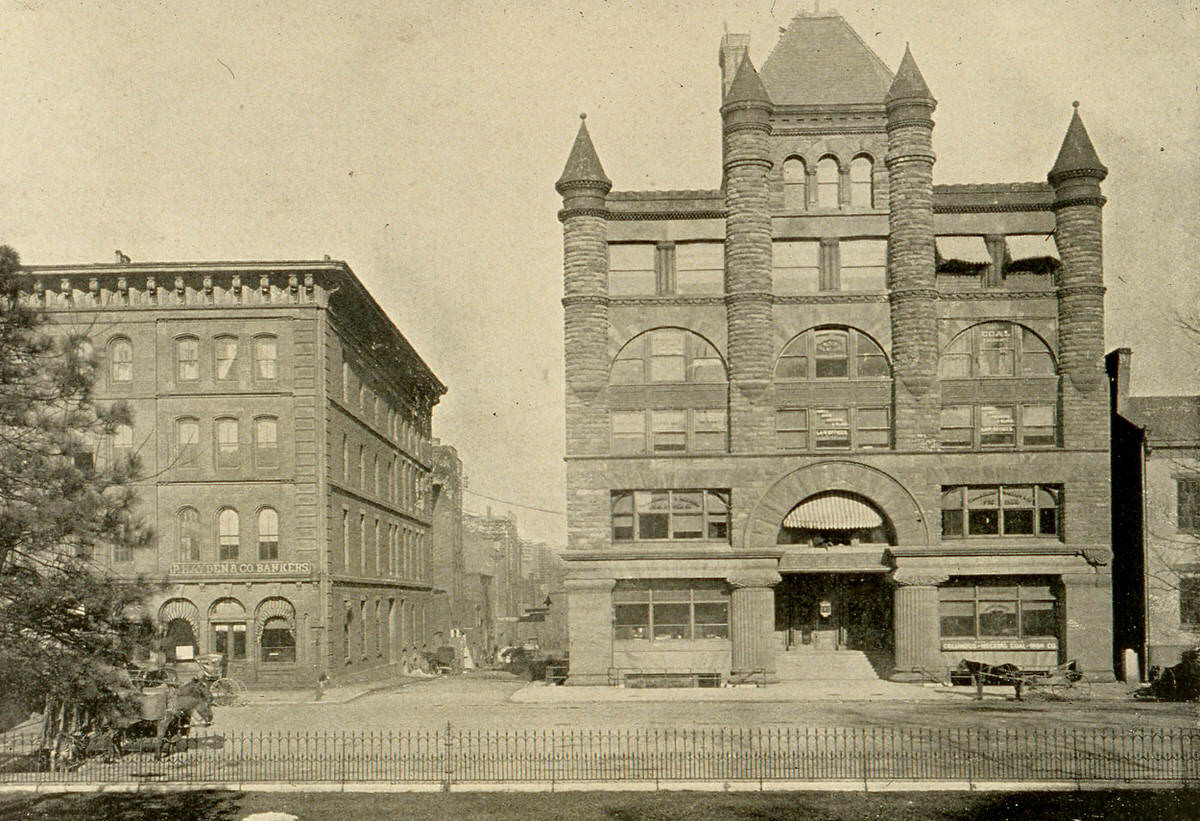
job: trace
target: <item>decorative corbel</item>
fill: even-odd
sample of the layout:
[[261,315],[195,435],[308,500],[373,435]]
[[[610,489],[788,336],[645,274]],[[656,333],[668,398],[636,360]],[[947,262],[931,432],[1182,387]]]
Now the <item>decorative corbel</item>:
[[180,302],[184,302],[186,294],[183,277],[177,276],[175,279],[175,292]]
[[259,286],[263,301],[268,303],[270,300],[270,279],[268,275],[261,275]]
[[158,298],[156,278],[153,276],[148,276],[146,282],[146,292],[151,304],[157,304]]
[[203,278],[203,288],[205,301],[210,304],[214,301],[214,295],[213,293],[214,289],[212,276],[210,275]]
[[234,296],[235,301],[240,302],[242,297],[242,284],[240,274],[233,274],[231,281],[231,290]]

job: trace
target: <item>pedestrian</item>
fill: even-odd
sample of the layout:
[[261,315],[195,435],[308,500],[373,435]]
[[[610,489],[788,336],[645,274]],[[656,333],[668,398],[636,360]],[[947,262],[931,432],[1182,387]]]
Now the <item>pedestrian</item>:
[[328,674],[322,671],[317,678],[316,684],[314,701],[321,701],[328,681]]

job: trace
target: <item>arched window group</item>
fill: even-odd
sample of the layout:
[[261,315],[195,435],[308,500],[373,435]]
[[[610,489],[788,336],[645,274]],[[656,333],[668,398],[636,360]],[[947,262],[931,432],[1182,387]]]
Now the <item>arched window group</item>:
[[[198,510],[188,505],[177,512],[177,535],[179,550],[179,560],[188,562],[201,561],[203,557],[203,536]],[[217,561],[235,561],[241,557],[241,524],[239,512],[230,506],[218,511],[216,520],[217,552]],[[278,512],[272,507],[259,508],[256,518],[257,532],[257,557],[261,560],[275,560],[279,558],[280,532],[280,522]]]
[[874,184],[874,160],[866,154],[855,155],[847,165],[830,153],[819,158],[811,168],[799,155],[785,158],[782,168],[784,203],[785,210],[794,211],[815,208],[825,210],[839,209],[845,205],[855,208],[876,208],[876,198]]

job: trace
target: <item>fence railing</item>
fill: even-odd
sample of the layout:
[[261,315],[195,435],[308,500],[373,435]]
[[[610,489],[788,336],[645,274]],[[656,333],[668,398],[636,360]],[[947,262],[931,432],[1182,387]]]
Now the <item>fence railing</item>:
[[446,786],[462,783],[636,781],[640,782],[893,780],[1050,781],[1200,781],[1200,728],[1086,729],[905,728],[780,728],[478,731],[447,728],[439,731],[306,733],[196,733],[169,746],[160,758],[152,738],[118,752],[101,741],[60,743],[49,751],[38,737],[11,737],[0,740],[0,783],[257,782],[377,782]]

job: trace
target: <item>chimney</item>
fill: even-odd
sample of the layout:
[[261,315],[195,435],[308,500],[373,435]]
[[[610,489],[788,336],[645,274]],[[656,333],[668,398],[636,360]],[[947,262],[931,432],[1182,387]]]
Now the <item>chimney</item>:
[[123,253],[120,249],[115,250],[116,264],[127,264],[131,262],[131,258]]
[[719,55],[719,65],[721,70],[722,86],[722,100],[728,92],[743,58],[748,50],[750,35],[746,34],[734,34],[726,32],[722,37]]

